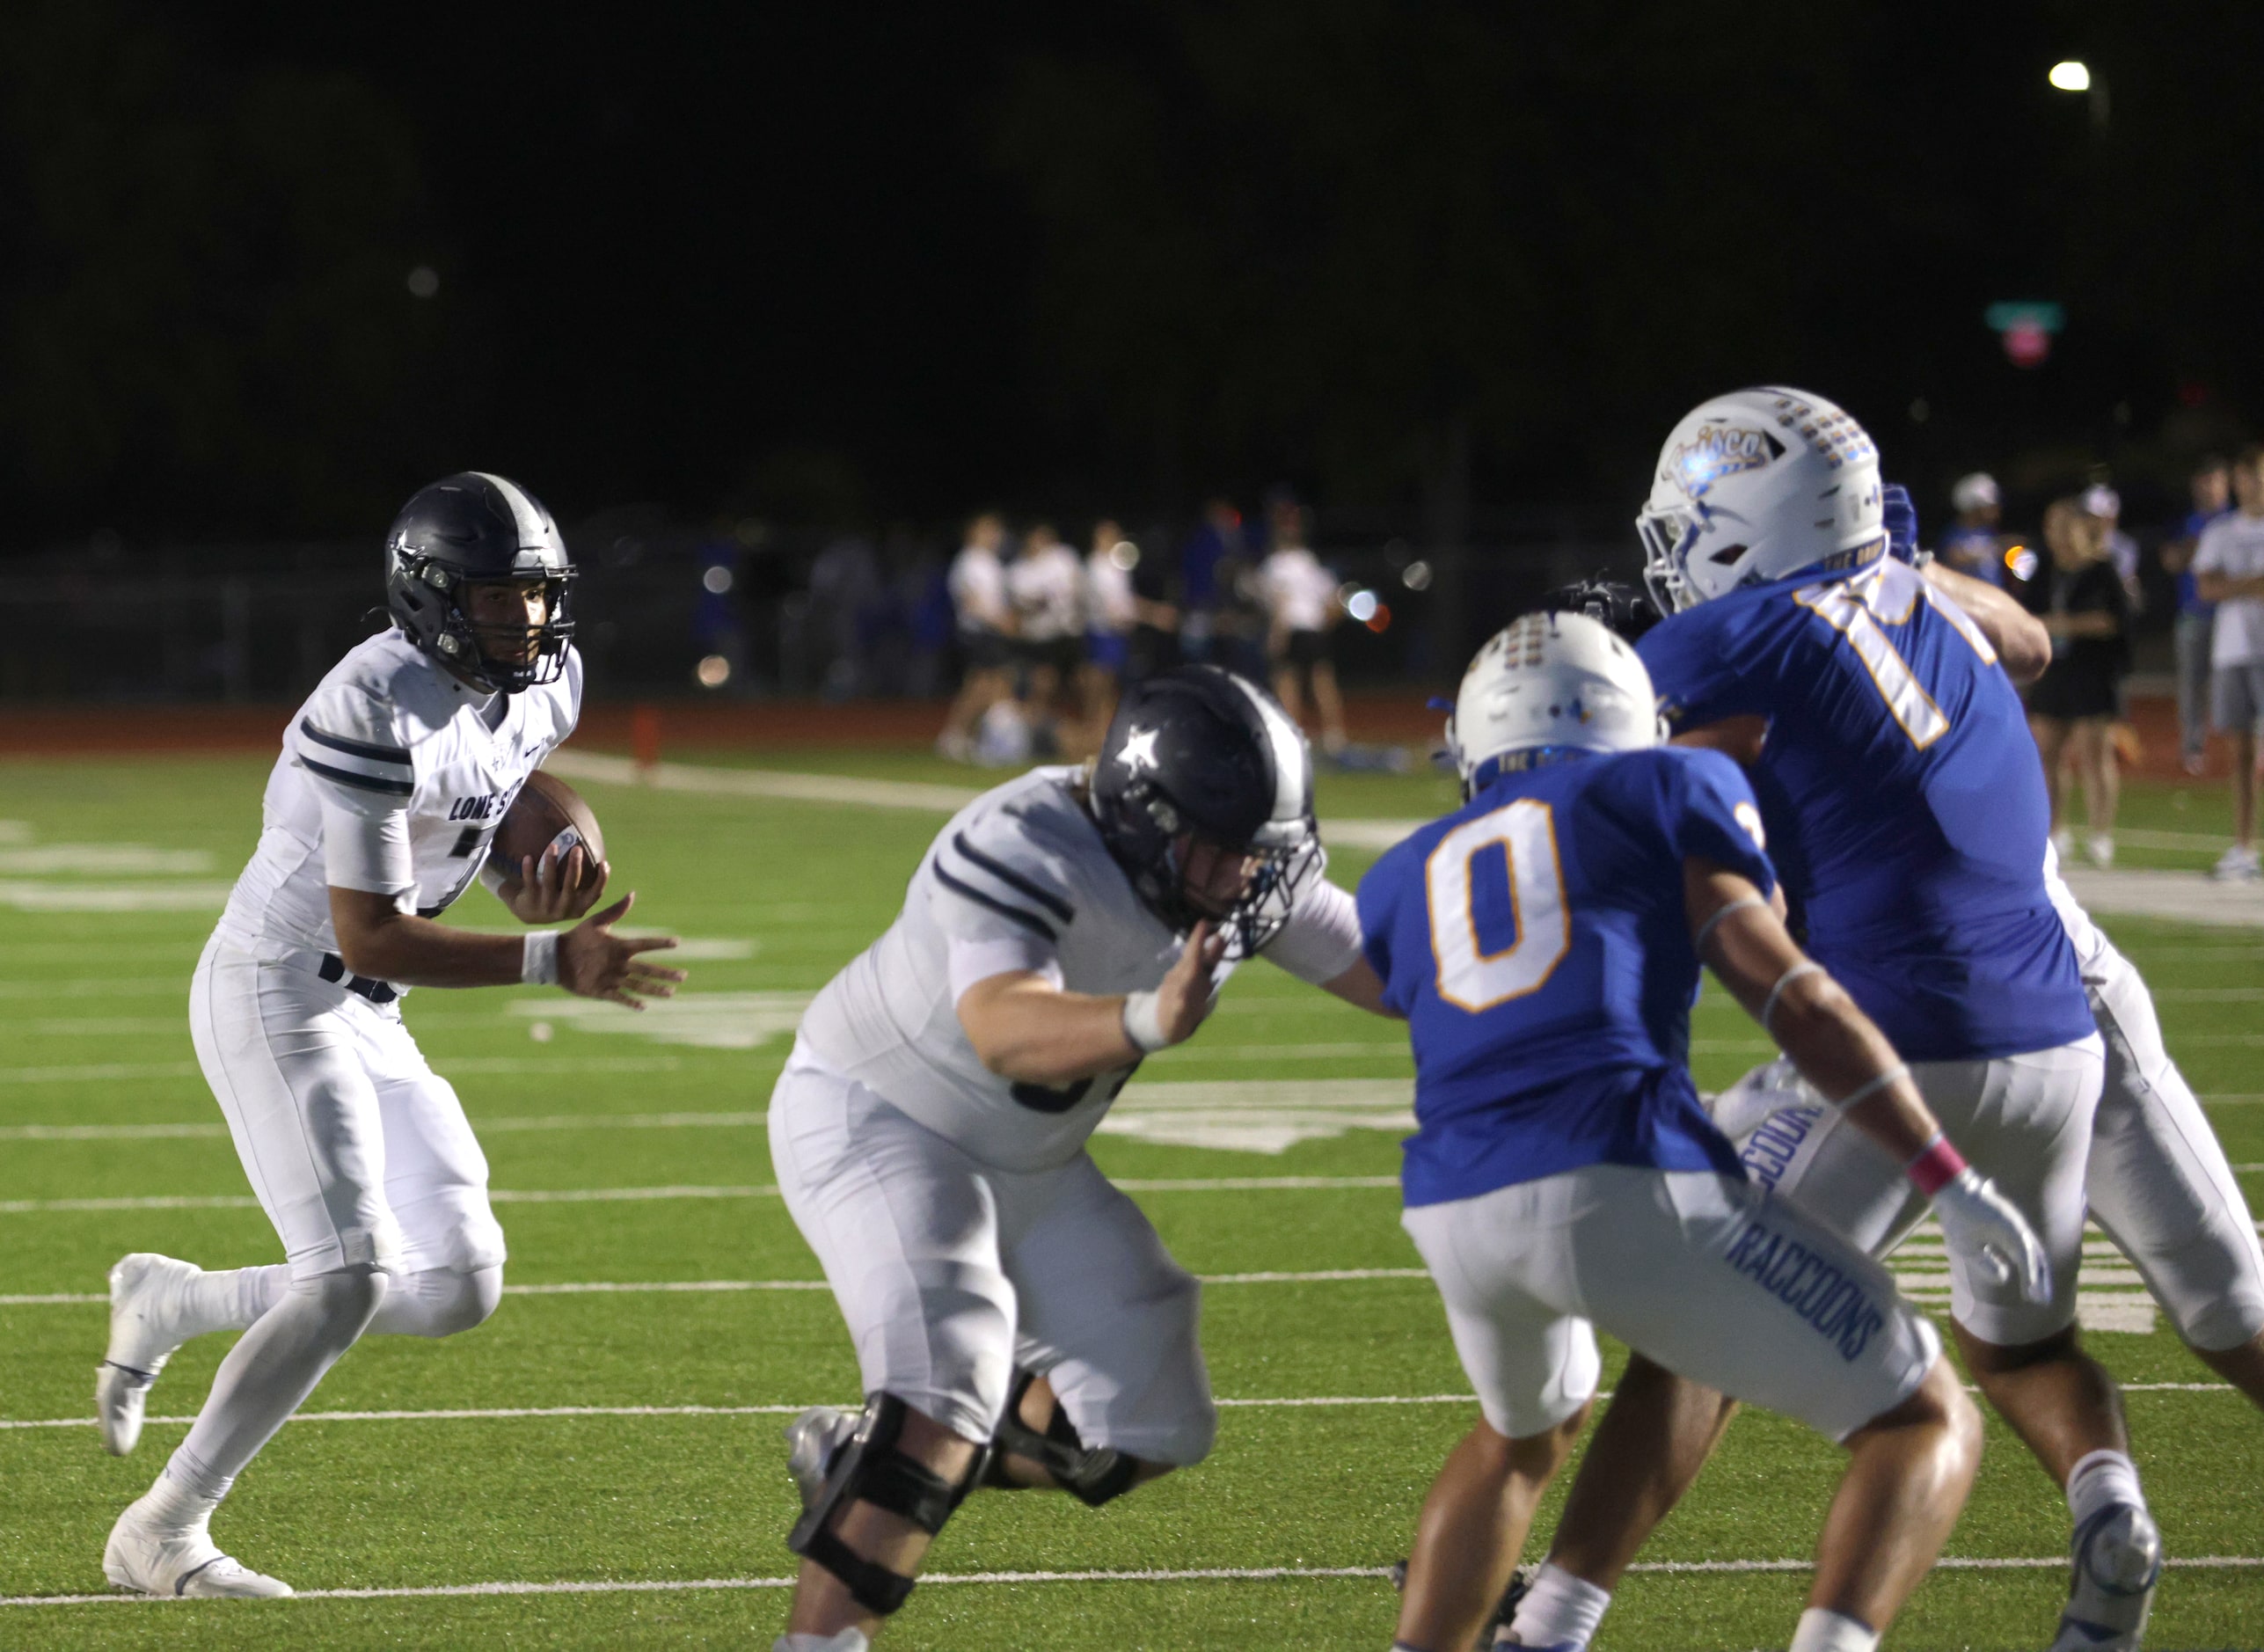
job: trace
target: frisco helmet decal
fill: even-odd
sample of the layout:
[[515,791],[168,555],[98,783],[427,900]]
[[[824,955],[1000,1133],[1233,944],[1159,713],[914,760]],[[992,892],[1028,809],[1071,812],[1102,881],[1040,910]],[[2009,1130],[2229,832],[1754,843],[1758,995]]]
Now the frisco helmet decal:
[[1715,482],[1726,477],[1761,468],[1785,451],[1783,443],[1766,430],[1707,423],[1688,441],[1676,446],[1669,456],[1668,468],[1673,480],[1693,500],[1704,498]]

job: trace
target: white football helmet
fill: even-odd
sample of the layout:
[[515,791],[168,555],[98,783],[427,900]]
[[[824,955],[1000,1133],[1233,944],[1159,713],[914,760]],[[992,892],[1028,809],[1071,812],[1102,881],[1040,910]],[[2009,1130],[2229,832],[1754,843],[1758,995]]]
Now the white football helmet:
[[1878,451],[1866,430],[1844,410],[1820,397],[1778,385],[1742,390],[1708,399],[1679,421],[1662,449],[1648,499],[1636,523],[1647,552],[1646,581],[1663,611],[1676,612],[1740,588],[1810,571],[1834,571],[1861,567],[1887,554]]
[[1465,797],[1473,790],[1473,778],[1483,765],[1510,753],[1552,746],[1616,751],[1646,749],[1665,738],[1651,680],[1632,647],[1600,623],[1575,612],[1547,612],[1524,616],[1488,640],[1466,669],[1446,731],[1446,744],[1463,780]]

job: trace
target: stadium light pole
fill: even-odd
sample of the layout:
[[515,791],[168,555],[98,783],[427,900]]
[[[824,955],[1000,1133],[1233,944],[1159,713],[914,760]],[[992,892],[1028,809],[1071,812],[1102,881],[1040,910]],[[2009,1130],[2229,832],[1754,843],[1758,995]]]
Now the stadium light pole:
[[2063,60],[2052,66],[2047,76],[2050,85],[2059,91],[2072,93],[2087,93],[2092,127],[2095,135],[2103,135],[2107,128],[2109,117],[2108,91],[2104,77],[2093,72],[2088,65],[2080,60]]

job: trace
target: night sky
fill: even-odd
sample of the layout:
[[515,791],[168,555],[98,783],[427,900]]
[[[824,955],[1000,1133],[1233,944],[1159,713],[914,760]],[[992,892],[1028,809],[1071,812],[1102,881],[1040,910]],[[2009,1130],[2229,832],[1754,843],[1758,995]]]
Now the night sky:
[[[104,530],[179,539],[367,533],[423,479],[465,465],[517,475],[568,518],[649,501],[684,520],[754,514],[785,522],[943,521],[980,506],[1164,517],[1285,481],[1322,503],[1430,514],[1562,508],[1625,515],[1669,423],[1705,392],[1780,378],[1837,397],[1865,420],[1924,501],[1976,464],[2037,494],[2104,463],[2136,498],[2166,492],[2192,457],[2262,427],[2264,12],[2239,4],[1719,7],[1638,3],[1551,7],[1317,0],[1303,4],[326,7],[23,0],[0,18],[0,551],[49,546]],[[1993,300],[2061,303],[2069,323],[2044,368],[2014,369],[1981,318]],[[2108,121],[2044,80],[2060,57],[2086,58],[2108,85]]]

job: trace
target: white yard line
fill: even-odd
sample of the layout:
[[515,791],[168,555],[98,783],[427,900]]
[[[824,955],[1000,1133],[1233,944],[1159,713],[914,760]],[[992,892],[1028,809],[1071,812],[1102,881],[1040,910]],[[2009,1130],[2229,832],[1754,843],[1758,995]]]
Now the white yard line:
[[[553,1296],[824,1291],[830,1288],[823,1279],[773,1280],[604,1281],[506,1285],[507,1296]],[[1428,1279],[1428,1271],[1419,1268],[1377,1268],[1289,1271],[1261,1271],[1199,1276],[1205,1285],[1285,1284]],[[86,1292],[0,1295],[0,1306],[107,1305],[107,1294]]]
[[[491,1189],[489,1198],[497,1203],[553,1203],[749,1199],[778,1196],[776,1184],[734,1186],[698,1186],[567,1189]],[[1369,1176],[1304,1176],[1118,1180],[1114,1185],[1128,1192],[1228,1192],[1399,1188],[1400,1180],[1393,1175]],[[257,1209],[257,1200],[249,1195],[155,1195],[33,1200],[0,1201],[0,1214],[164,1210]]]
[[[461,1584],[300,1590],[291,1598],[296,1602],[765,1590],[790,1589],[796,1578],[778,1576],[698,1579],[501,1581]],[[1140,1583],[1331,1580],[1382,1581],[1390,1575],[1385,1567],[1281,1567],[1106,1569],[923,1574],[923,1587],[1120,1583]],[[1682,1575],[1800,1574],[1814,1569],[1810,1560],[1786,1559],[1636,1562],[1627,1569],[1634,1573]],[[2058,1570],[2068,1565],[2064,1555],[2038,1557],[1943,1557],[1934,1564],[1943,1570]],[[159,1604],[152,1596],[100,1594],[0,1597],[0,1606],[33,1608],[90,1604]],[[2231,1570],[2264,1568],[2264,1557],[2202,1556],[2165,1558],[2165,1568],[2179,1570]]]
[[[818,1402],[733,1406],[680,1405],[596,1406],[312,1411],[294,1414],[290,1423],[404,1422],[776,1416],[798,1415]],[[1214,1401],[1220,1409],[1285,1410],[1476,1405],[1476,1396],[1466,1393],[1435,1393],[1415,1395],[1333,1395],[1283,1397],[1218,1398]],[[2125,1395],[2175,1394],[2235,1394],[2231,1385],[2214,1383],[2140,1383],[2122,1385]],[[0,1420],[0,1431],[93,1429],[99,1425],[95,1417]],[[156,1426],[188,1426],[194,1415],[150,1415],[144,1422]],[[1614,1391],[1600,1390],[1596,1397],[1609,1402]]]
[[[767,1122],[767,1112],[740,1111],[630,1115],[577,1115],[474,1118],[474,1130],[484,1134],[544,1131],[761,1127]],[[225,1138],[229,1133],[224,1122],[209,1122],[135,1124],[23,1125],[0,1127],[0,1141],[71,1141],[195,1138]]]

